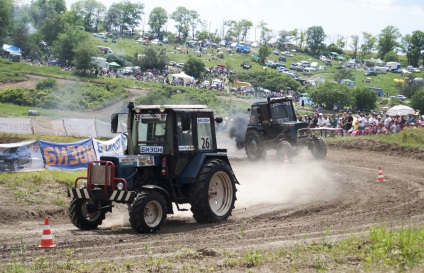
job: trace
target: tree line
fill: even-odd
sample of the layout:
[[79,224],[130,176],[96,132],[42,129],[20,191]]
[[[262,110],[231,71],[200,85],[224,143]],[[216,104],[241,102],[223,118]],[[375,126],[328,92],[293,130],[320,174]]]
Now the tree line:
[[[182,43],[189,39],[206,40],[217,42],[224,40],[228,42],[235,41],[246,41],[253,31],[256,40],[262,45],[271,45],[284,50],[288,44],[294,44],[300,49],[308,50],[312,55],[316,55],[331,51],[340,52],[347,46],[353,50],[353,58],[365,58],[375,51],[382,60],[396,60],[397,53],[404,53],[407,57],[409,65],[418,66],[420,61],[424,63],[424,31],[416,30],[410,34],[402,35],[395,26],[386,26],[376,37],[367,32],[362,32],[361,36],[357,35],[346,36],[338,35],[331,37],[327,35],[321,26],[312,26],[304,30],[298,29],[277,31],[270,28],[266,22],[262,20],[256,27],[249,19],[223,21],[221,30],[210,30],[206,21],[202,20],[198,12],[181,6],[177,7],[175,11],[168,13],[163,7],[155,7],[143,22],[141,17],[145,15],[145,5],[141,3],[134,3],[127,0],[112,4],[108,9],[101,1],[91,0],[81,0],[74,3],[68,11],[65,0],[36,0],[27,5],[20,5],[14,0],[0,0],[0,42],[9,42],[21,48],[28,55],[36,56],[43,53],[42,41],[52,46],[60,38],[60,34],[66,33],[71,29],[78,29],[90,33],[103,31],[123,36],[129,35],[133,37],[139,34],[135,31],[142,26],[143,32],[146,22],[149,27],[148,35],[152,38],[168,38],[171,42]],[[171,18],[174,23],[175,31],[167,30],[167,23]]]

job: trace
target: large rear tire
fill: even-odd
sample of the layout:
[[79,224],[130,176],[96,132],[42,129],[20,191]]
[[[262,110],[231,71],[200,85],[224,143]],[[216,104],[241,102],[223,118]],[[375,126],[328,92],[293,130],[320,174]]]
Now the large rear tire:
[[79,199],[76,198],[71,201],[69,211],[69,215],[72,222],[76,227],[82,230],[88,230],[97,229],[99,225],[101,225],[103,220],[105,219],[105,212],[102,210],[96,210],[102,206],[100,201],[97,200]]
[[235,179],[230,167],[227,162],[219,159],[212,159],[205,162],[197,177],[197,181],[192,186],[190,190],[190,199],[191,209],[194,219],[199,223],[208,223],[224,221],[228,219],[232,212],[236,198],[236,194]]
[[316,160],[317,159],[320,160],[325,158],[327,153],[327,146],[323,139],[319,138],[317,138],[313,140],[313,143],[311,149],[312,154]]
[[162,195],[153,191],[148,192],[141,192],[133,203],[131,209],[129,213],[130,217],[129,221],[133,230],[138,233],[153,233],[159,230],[161,226],[164,222],[166,218],[167,206],[165,199]]
[[266,153],[266,151],[264,147],[263,139],[262,135],[257,131],[251,130],[246,133],[245,144],[245,150],[247,155],[250,160],[254,161],[259,160],[265,157]]

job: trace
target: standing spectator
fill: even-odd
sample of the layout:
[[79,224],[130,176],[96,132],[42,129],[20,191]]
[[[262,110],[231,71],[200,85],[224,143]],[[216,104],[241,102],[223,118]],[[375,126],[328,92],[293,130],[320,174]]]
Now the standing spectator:
[[384,127],[387,129],[389,129],[390,125],[390,123],[392,120],[388,114],[386,112],[386,118],[384,120]]
[[326,120],[323,118],[323,114],[321,113],[319,113],[318,118],[317,127],[321,127],[323,126],[323,122]]
[[344,126],[343,128],[345,131],[345,133],[349,132],[351,130],[353,123],[353,119],[352,112],[350,111],[343,126]]

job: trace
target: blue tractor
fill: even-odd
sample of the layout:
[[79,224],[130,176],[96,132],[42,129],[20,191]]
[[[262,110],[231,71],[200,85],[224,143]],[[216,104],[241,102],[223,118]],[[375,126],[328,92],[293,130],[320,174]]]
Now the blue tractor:
[[[193,216],[198,223],[210,223],[224,221],[231,215],[236,199],[236,186],[238,182],[231,167],[225,149],[218,149],[214,123],[221,123],[223,118],[215,117],[212,111],[205,106],[199,105],[144,105],[136,106],[129,102],[126,124],[127,150],[125,155],[101,157],[99,161],[94,161],[89,164],[86,177],[80,177],[76,179],[74,187],[69,189],[70,202],[69,213],[72,223],[81,230],[97,229],[102,223],[107,212],[112,212],[113,202],[128,204],[129,221],[133,230],[138,233],[152,233],[158,231],[166,218],[167,214],[173,214],[173,203],[178,210],[186,210],[178,206],[182,204],[190,204]],[[112,132],[117,133],[122,113],[112,115]]]
[[[313,133],[313,129],[309,128],[308,124],[303,121],[297,121],[292,99],[288,97],[272,98],[268,97],[266,101],[254,102],[249,110],[250,114],[249,122],[245,122],[246,126],[238,130],[243,133],[231,132],[231,136],[235,137],[237,148],[241,149],[244,147],[248,158],[253,161],[263,159],[266,155],[267,151],[272,149],[276,151],[277,155],[281,160],[292,159],[299,151],[303,147],[308,147],[315,159],[325,159],[327,152],[327,146],[324,140],[320,137]],[[236,123],[242,124],[241,120]]]

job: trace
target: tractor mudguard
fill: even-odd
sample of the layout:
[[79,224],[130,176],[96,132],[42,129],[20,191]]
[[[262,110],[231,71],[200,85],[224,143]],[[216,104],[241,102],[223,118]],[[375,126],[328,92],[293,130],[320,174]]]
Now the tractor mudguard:
[[168,192],[164,189],[161,187],[154,185],[142,185],[141,188],[148,191],[153,191],[157,192],[163,196],[166,201],[168,210],[167,213],[169,214],[173,214],[172,199]]
[[209,158],[218,158],[225,161],[229,164],[230,164],[228,158],[226,154],[208,153],[197,153],[190,162],[184,169],[180,175],[177,179],[178,183],[185,184],[190,184],[195,183],[198,174],[204,162]]

